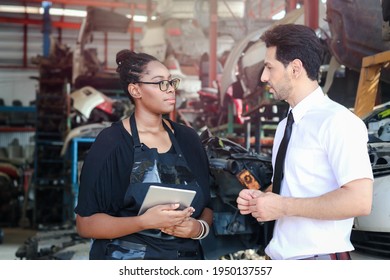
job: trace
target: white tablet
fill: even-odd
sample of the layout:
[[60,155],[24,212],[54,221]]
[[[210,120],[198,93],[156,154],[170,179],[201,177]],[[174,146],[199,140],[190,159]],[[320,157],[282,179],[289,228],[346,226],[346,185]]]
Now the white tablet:
[[139,211],[138,215],[143,214],[149,208],[157,205],[175,203],[180,203],[179,209],[183,209],[190,206],[195,196],[196,192],[197,191],[189,190],[172,188],[152,185],[151,184]]

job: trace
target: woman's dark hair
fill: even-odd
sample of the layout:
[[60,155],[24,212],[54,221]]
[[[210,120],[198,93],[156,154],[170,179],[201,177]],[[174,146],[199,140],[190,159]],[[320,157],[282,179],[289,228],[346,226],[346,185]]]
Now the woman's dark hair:
[[116,56],[116,62],[118,66],[116,70],[119,74],[122,87],[126,95],[132,100],[131,96],[129,94],[128,89],[128,85],[132,83],[136,83],[140,81],[140,78],[144,72],[147,64],[152,61],[160,61],[156,58],[148,54],[144,53],[136,53],[130,50],[125,49],[118,52]]
[[267,48],[270,47],[276,47],[276,59],[282,63],[286,67],[289,63],[295,59],[301,60],[309,78],[312,80],[317,80],[320,66],[322,64],[324,52],[324,48],[313,29],[303,25],[293,24],[287,24],[283,25],[278,25],[265,32],[260,38],[265,42]]

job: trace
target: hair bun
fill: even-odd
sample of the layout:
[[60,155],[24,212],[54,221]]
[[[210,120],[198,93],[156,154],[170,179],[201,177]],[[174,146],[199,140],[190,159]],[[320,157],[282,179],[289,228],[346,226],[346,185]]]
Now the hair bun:
[[116,56],[116,62],[118,66],[122,65],[125,60],[130,56],[134,55],[135,53],[133,51],[126,49],[122,49],[124,50],[119,51]]

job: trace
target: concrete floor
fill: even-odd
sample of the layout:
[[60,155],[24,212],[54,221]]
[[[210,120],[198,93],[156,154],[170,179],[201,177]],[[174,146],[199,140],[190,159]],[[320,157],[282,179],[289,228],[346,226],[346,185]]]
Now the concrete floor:
[[26,239],[36,234],[36,231],[31,229],[13,228],[2,228],[4,233],[3,240],[2,244],[0,244],[0,260],[11,260],[18,259],[15,255],[15,254],[19,247],[23,244]]
[[[4,233],[3,242],[0,246],[0,260],[14,260],[18,259],[15,254],[19,248],[24,242],[26,240],[30,237],[36,235],[36,230],[31,229],[15,228],[2,228]],[[351,253],[352,260],[384,260],[384,258],[365,254],[362,252],[355,251]]]

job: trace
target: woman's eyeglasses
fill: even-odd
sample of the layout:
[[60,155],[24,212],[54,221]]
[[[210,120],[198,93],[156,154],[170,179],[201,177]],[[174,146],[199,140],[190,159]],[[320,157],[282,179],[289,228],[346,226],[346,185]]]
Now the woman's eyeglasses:
[[168,90],[170,84],[175,90],[179,87],[180,81],[180,79],[179,78],[175,78],[171,80],[164,80],[157,82],[146,82],[140,81],[136,83],[149,84],[157,84],[159,85],[159,89],[164,92]]

